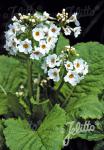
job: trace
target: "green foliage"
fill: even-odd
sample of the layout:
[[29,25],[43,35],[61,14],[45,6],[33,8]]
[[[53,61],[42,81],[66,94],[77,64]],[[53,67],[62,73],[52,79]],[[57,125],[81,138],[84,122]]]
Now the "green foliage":
[[[77,50],[80,55],[80,58],[82,58],[88,62],[89,68],[89,72],[84,79],[84,80],[81,81],[81,83],[77,85],[78,86],[72,88],[72,87],[66,84],[65,84],[61,90],[61,94],[62,92],[64,96],[67,97],[66,102],[67,105],[65,109],[66,109],[67,112],[70,112],[72,108],[72,106],[70,108],[70,105],[74,105],[80,112],[80,109],[82,114],[82,111],[84,114],[79,115],[79,117],[83,117],[85,119],[89,118],[93,118],[93,119],[102,117],[102,115],[101,102],[97,100],[98,95],[104,87],[104,78],[103,80],[104,74],[104,46],[101,44],[94,42],[90,42],[88,43],[83,43],[75,45],[76,50]],[[91,105],[93,106],[91,110]],[[101,113],[100,111],[99,109],[101,109]],[[83,111],[81,110],[85,110],[86,111]],[[98,110],[97,108],[98,105]],[[87,100],[88,98],[88,102]],[[87,109],[88,107],[88,111]],[[85,108],[82,108],[83,107]],[[74,110],[75,112],[75,109]]]
[[4,142],[3,129],[4,129],[3,122],[4,121],[0,120],[0,150],[3,150],[4,146]]
[[69,45],[69,40],[64,37],[63,34],[61,34],[58,41],[56,48],[56,53],[59,54],[60,54],[63,49],[64,51],[64,47],[67,45]]
[[68,112],[68,114],[69,118],[73,118],[71,119],[78,118],[82,118],[86,120],[87,119],[99,119],[103,117],[104,111],[104,105],[103,103],[99,101],[97,97],[93,95],[88,95],[88,96],[83,98],[83,99],[74,100],[70,102],[70,106]]
[[60,105],[56,105],[51,111],[48,115],[44,120],[40,127],[39,127],[37,131],[32,131],[30,128],[28,123],[24,119],[24,121],[20,119],[17,120],[13,119],[9,119],[5,121],[6,129],[5,128],[4,133],[6,140],[7,146],[12,150],[22,150],[20,149],[27,150],[41,150],[39,149],[46,150],[60,150],[62,146],[62,142],[64,137],[64,129],[63,131],[64,124],[66,120],[65,119],[65,114],[64,110],[63,110],[58,106]]
[[0,93],[0,115],[6,114],[8,111],[8,106],[7,99],[7,95],[3,94],[5,93]]
[[[0,56],[0,84],[5,91],[8,92],[15,93],[20,85],[20,84],[24,84],[25,86],[26,82],[27,72],[25,65],[25,64],[22,63],[14,58],[5,56]],[[0,92],[3,92],[1,88],[0,87]]]

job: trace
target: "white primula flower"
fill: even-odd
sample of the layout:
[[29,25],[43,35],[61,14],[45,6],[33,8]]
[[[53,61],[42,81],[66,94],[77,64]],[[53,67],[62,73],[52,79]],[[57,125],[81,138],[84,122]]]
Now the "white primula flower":
[[80,26],[80,24],[77,18],[77,13],[74,13],[69,19],[69,23],[72,22],[74,22],[76,26]]
[[43,33],[42,29],[38,28],[34,28],[32,31],[33,38],[37,41],[39,41],[44,38],[44,31]]
[[16,55],[16,54],[18,50],[19,39],[18,41],[16,38],[12,38],[14,39],[6,40],[6,44],[4,46],[4,48],[6,48],[7,52],[8,50],[11,55]]
[[14,23],[9,25],[9,29],[11,29],[15,34],[15,32],[19,32],[20,33],[25,31],[26,27],[25,26],[20,24],[21,23],[15,22]]
[[38,47],[39,48],[35,48],[34,52],[33,50],[32,53],[30,56],[31,59],[35,59],[38,60],[43,56],[41,52],[40,54],[40,48]]
[[49,51],[49,47],[45,40],[41,40],[39,43],[40,52],[44,55],[48,53]]
[[48,72],[48,74],[49,78],[56,82],[58,82],[60,80],[60,76],[59,75],[60,69],[54,68],[55,69],[50,69]]
[[67,28],[63,28],[64,32],[66,36],[70,35],[72,31],[71,30],[70,26],[65,27]]
[[78,27],[74,27],[76,28],[72,29],[74,33],[75,38],[79,37],[77,36],[80,35],[81,31],[81,27],[80,26]]
[[72,70],[68,71],[67,75],[64,77],[64,81],[69,83],[73,86],[75,86],[80,82],[80,78],[78,74],[74,71],[70,71]]
[[6,40],[10,40],[16,37],[16,32],[12,32],[14,31],[10,29],[9,30],[5,32],[5,36]]
[[65,63],[65,67],[67,71],[72,70],[73,69],[73,65],[72,62],[68,61]]
[[60,33],[61,28],[57,27],[55,24],[51,24],[48,35],[51,37],[52,36],[53,37],[57,37]]
[[88,72],[88,66],[86,62],[82,59],[81,58],[79,59],[74,60],[73,65],[74,63],[75,70],[76,72],[81,74],[86,75]]
[[46,58],[46,63],[48,67],[53,68],[56,66],[60,66],[61,61],[59,59],[56,54],[51,54],[53,55],[48,55]]
[[25,41],[20,41],[20,43],[18,47],[19,48],[19,52],[22,52],[26,54],[33,52],[32,51],[31,41],[27,39],[23,40]]
[[43,13],[43,15],[47,20],[50,16],[49,13],[48,14],[45,10]]
[[49,37],[48,35],[47,39],[47,43],[49,47],[50,50],[53,50],[55,47],[55,45],[58,40],[58,38],[56,37]]

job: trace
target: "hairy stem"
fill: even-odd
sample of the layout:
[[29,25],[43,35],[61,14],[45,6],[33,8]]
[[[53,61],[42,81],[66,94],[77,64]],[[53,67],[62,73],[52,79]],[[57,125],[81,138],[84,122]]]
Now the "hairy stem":
[[0,87],[4,94],[7,95],[7,93],[4,88],[0,85]]
[[40,84],[39,86],[40,82],[40,74],[38,74],[38,81],[37,88],[36,101],[39,102],[40,98]]
[[28,91],[29,97],[30,99],[33,95],[33,91],[32,78],[32,63],[30,59],[28,59]]

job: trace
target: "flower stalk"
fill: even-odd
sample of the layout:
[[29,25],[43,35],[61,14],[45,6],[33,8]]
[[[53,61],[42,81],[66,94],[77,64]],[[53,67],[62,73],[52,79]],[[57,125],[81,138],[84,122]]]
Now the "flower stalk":
[[29,58],[27,64],[28,78],[28,93],[30,99],[33,95],[33,91],[32,78],[32,62]]

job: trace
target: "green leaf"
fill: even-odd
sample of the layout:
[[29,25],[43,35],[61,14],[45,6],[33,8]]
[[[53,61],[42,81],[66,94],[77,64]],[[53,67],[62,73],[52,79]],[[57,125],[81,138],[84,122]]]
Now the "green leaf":
[[63,49],[64,51],[64,47],[68,45],[69,45],[69,40],[64,37],[63,34],[60,34],[57,45],[56,49],[56,53],[59,54],[60,54]]
[[70,102],[70,107],[67,107],[68,117],[70,118],[74,118],[72,119],[76,118],[91,119],[99,119],[103,116],[104,112],[104,104],[100,101],[99,101],[97,97],[93,95],[88,95],[88,97],[84,97],[83,99],[74,100]]
[[4,121],[0,120],[0,150],[3,150],[4,146],[4,141],[3,128],[4,130],[3,122]]
[[7,95],[3,94],[5,93],[0,93],[0,115],[6,114],[8,111],[8,106]]
[[[84,119],[91,118],[95,119],[96,118],[101,118],[104,111],[101,109],[101,105],[102,103],[98,100],[97,99],[99,92],[100,94],[104,87],[104,48],[104,46],[103,45],[96,42],[90,42],[86,43],[82,43],[75,45],[75,47],[77,51],[80,55],[80,58],[82,58],[86,61],[88,62],[89,68],[89,72],[81,82],[81,83],[77,85],[78,86],[72,88],[70,85],[66,84],[65,84],[61,90],[61,92],[66,100],[65,108],[68,113],[71,112],[72,108],[71,104],[72,105],[76,105],[77,106],[72,106],[75,108],[74,111],[74,113],[76,108],[76,110],[76,114],[80,109],[79,117],[83,117]],[[91,106],[93,106],[92,108],[91,110]],[[98,105],[98,110],[97,108]],[[88,98],[88,102],[87,100]]]
[[44,120],[40,127],[39,127],[37,131],[32,131],[27,122],[28,121],[19,120],[21,119],[16,120],[12,119],[9,119],[5,121],[6,129],[5,128],[4,133],[6,140],[7,146],[12,150],[35,150],[33,149],[38,150],[61,150],[62,145],[64,137],[64,133],[63,128],[66,120],[65,118],[65,114],[64,110],[63,110],[58,106],[60,105],[56,105],[51,111],[48,115]]
[[15,116],[19,116],[24,117],[25,114],[24,111],[23,107],[19,104],[17,97],[11,93],[7,93],[7,95],[3,94],[5,93],[0,93],[0,115],[8,114],[12,114],[11,113],[15,115]]
[[77,136],[83,139],[85,139],[89,141],[98,141],[104,139],[104,133],[98,132],[85,132],[87,133],[80,134]]
[[15,93],[20,85],[20,84],[24,84],[25,85],[26,83],[27,71],[25,66],[23,65],[26,65],[20,62],[14,58],[6,56],[0,56],[0,84],[2,88],[0,88],[0,92],[5,92],[3,91],[8,92]]

